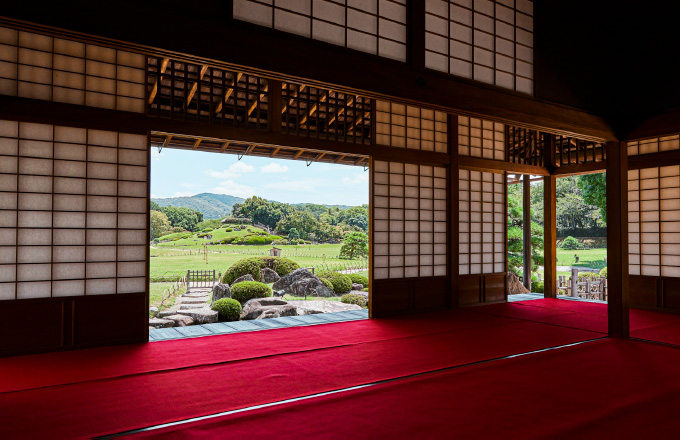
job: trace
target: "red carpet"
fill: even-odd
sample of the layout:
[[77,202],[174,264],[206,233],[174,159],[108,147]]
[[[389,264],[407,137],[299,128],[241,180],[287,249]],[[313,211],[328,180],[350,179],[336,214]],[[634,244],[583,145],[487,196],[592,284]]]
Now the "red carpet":
[[680,375],[676,372],[680,361],[680,349],[641,342],[608,339],[581,345],[406,379],[348,392],[136,434],[134,438],[185,438],[200,439],[227,438],[336,438],[340,439],[353,438],[473,438],[618,439],[677,438],[680,426],[677,414],[680,403]]
[[[589,332],[477,314],[484,317],[477,326],[451,331],[380,340],[307,352],[301,352],[181,370],[167,371],[0,394],[0,438],[78,438],[112,433],[261,404],[464,364],[590,339],[600,335]],[[401,325],[408,327],[412,321],[404,319],[392,322],[395,333]],[[210,341],[216,338],[204,338],[190,341]],[[428,316],[419,316],[417,320],[426,321]],[[267,332],[258,332],[265,339]]]
[[[596,332],[607,333],[607,305],[603,304],[551,298],[499,304],[495,304],[465,309],[471,311],[543,323],[587,330]],[[630,337],[672,344],[680,346],[680,315],[671,313],[636,309],[630,309]]]
[[107,347],[0,359],[0,393],[144,373],[220,363],[346,345],[481,326],[504,322],[502,318],[491,320],[469,312],[458,310],[391,319],[377,319],[311,326],[232,334],[113,347]]

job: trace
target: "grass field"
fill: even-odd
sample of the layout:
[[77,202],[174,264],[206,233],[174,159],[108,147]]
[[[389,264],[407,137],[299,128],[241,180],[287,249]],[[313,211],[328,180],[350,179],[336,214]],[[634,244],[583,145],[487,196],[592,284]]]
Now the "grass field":
[[[150,283],[150,302],[149,300],[150,307],[154,306],[159,308],[162,298],[163,292],[167,290],[172,288],[175,284],[174,282],[160,282],[158,283]],[[171,297],[170,299],[166,301],[162,309],[166,309],[173,305],[175,301],[175,297]],[[178,291],[177,296],[184,292]]]
[[[606,265],[605,260],[607,253],[607,249],[605,248],[590,249],[584,250],[565,250],[557,248],[557,266],[576,266],[597,268],[601,269]],[[580,258],[577,264],[575,260],[575,254]]]

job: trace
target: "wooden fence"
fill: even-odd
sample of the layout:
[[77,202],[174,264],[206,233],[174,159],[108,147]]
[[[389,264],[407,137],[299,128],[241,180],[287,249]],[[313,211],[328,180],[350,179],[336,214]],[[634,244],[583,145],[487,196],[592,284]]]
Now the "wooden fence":
[[170,288],[165,290],[162,294],[160,303],[158,307],[162,311],[166,305],[166,301],[168,301],[173,297],[186,291],[186,287],[187,283],[186,281],[186,277],[182,277],[174,283]]
[[187,293],[193,288],[208,288],[212,289],[215,285],[218,280],[215,269],[211,270],[187,270],[186,281],[187,279]]
[[606,278],[592,279],[586,277],[584,281],[578,282],[578,269],[572,269],[572,276],[567,279],[566,276],[559,276],[558,279],[557,294],[560,295],[593,300],[607,301],[608,291],[607,280]]

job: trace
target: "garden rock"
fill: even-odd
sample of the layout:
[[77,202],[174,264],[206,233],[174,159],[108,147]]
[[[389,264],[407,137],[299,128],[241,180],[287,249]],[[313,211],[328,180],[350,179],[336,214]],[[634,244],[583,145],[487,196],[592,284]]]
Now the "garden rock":
[[160,328],[168,328],[172,327],[176,324],[173,320],[157,318],[153,318],[149,319],[149,326],[157,329]]
[[269,268],[265,268],[261,269],[261,281],[265,283],[273,283],[279,280],[281,278],[280,277],[273,269]]
[[508,294],[515,294],[530,293],[528,289],[520,282],[518,276],[512,272],[508,272]]
[[250,274],[246,274],[236,279],[231,285],[232,287],[236,284],[245,281],[255,281],[252,275]]
[[225,298],[231,298],[231,291],[229,285],[220,283],[213,287],[211,304],[220,299]]
[[352,283],[352,289],[350,290],[356,291],[360,291],[364,288],[363,284]]
[[188,316],[192,318],[196,324],[218,323],[218,312],[213,310],[205,309],[193,309],[191,310],[181,310],[177,311],[177,314]]
[[149,310],[150,314],[151,313],[154,318],[158,316],[159,310],[157,307],[150,307]]
[[191,325],[194,323],[194,319],[192,317],[178,314],[173,315],[169,316],[166,319],[174,321],[175,323],[174,327],[183,327]]
[[278,291],[282,290],[286,293],[298,296],[310,296],[329,297],[334,296],[333,292],[321,282],[321,280],[306,269],[301,268],[295,270],[281,278],[273,284],[273,290]]
[[248,320],[274,318],[288,316],[295,316],[299,315],[297,308],[289,305],[287,302],[278,298],[268,297],[270,298],[258,298],[250,300],[244,304],[240,317],[241,320]]

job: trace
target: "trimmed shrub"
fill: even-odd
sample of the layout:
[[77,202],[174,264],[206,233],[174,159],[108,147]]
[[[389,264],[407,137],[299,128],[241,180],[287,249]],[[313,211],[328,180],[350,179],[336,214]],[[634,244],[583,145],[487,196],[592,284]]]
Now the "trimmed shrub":
[[215,229],[213,228],[206,228],[201,231],[202,232],[211,232]]
[[351,304],[355,304],[360,306],[363,308],[367,308],[367,304],[366,299],[361,295],[350,293],[343,295],[340,300],[342,303]]
[[264,257],[259,257],[262,262],[261,268],[267,267],[273,270],[281,277],[286,275],[295,270],[300,268],[299,264],[292,260],[286,258],[280,257],[262,256]]
[[332,271],[322,271],[316,275],[320,278],[326,278],[331,282],[333,286],[333,290],[336,295],[341,295],[351,290],[352,284],[351,278],[347,275]]
[[362,275],[356,274],[348,274],[348,276],[353,284],[361,284],[365,287],[368,287],[369,283],[369,278]]
[[544,293],[544,281],[536,281],[531,283],[531,291],[534,293]]
[[326,278],[319,278],[322,283],[332,291],[334,290],[333,284]]
[[369,292],[369,288],[367,287],[366,287],[362,289],[362,291],[367,292]]
[[231,287],[232,298],[243,304],[249,300],[255,298],[262,298],[271,296],[272,294],[271,288],[267,285],[263,283],[255,281],[243,281]]
[[233,230],[233,228],[229,227],[225,228],[225,231],[228,232],[232,232]]
[[211,310],[218,312],[218,316],[220,321],[236,321],[239,319],[242,308],[241,304],[237,300],[230,298],[223,298],[214,302],[211,307]]
[[604,267],[599,273],[600,277],[605,278],[607,278],[607,267]]
[[178,232],[180,233],[175,233],[169,234],[156,238],[156,240],[161,241],[182,239],[191,237],[193,234],[190,232]]
[[575,250],[584,249],[584,247],[582,243],[577,239],[571,236],[567,236],[562,242],[559,247],[563,249],[571,250]]
[[578,281],[581,282],[586,281],[584,280],[588,279],[592,281],[601,279],[599,273],[594,273],[582,272],[584,273],[579,273],[578,277]]
[[247,274],[251,274],[256,282],[261,279],[260,262],[258,257],[252,257],[250,258],[243,259],[236,262],[226,270],[222,278],[222,283],[231,285],[237,278]]

